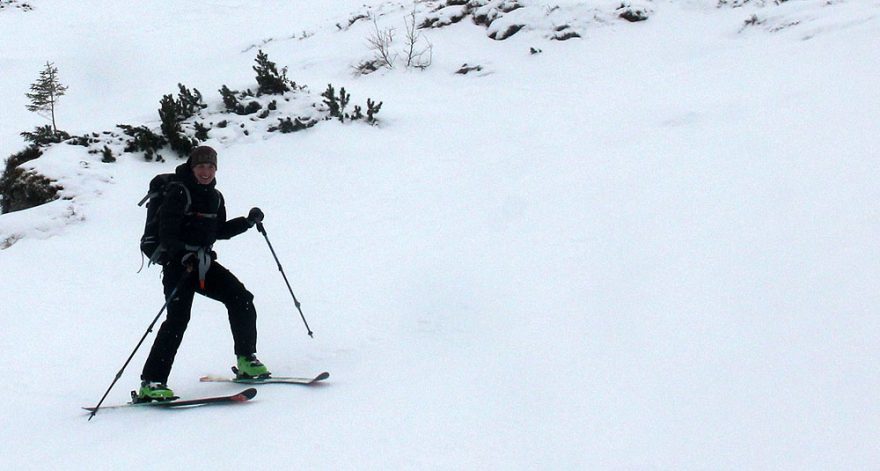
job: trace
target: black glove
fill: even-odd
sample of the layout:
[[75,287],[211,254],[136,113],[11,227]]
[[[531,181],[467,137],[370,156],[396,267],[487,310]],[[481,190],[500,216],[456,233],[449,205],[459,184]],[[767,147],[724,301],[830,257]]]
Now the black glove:
[[259,208],[255,207],[250,210],[248,215],[246,219],[248,223],[249,227],[253,227],[254,225],[262,222],[264,215],[262,211]]
[[190,270],[194,269],[198,262],[198,257],[196,252],[188,252],[181,258],[181,265]]

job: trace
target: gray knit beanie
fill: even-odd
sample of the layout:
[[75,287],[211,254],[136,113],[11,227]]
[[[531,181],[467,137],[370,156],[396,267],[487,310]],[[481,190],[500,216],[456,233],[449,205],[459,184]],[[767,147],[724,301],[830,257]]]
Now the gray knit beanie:
[[215,169],[217,168],[217,152],[212,148],[208,146],[197,146],[191,153],[189,157],[189,161],[191,169],[197,165],[206,163],[214,165]]

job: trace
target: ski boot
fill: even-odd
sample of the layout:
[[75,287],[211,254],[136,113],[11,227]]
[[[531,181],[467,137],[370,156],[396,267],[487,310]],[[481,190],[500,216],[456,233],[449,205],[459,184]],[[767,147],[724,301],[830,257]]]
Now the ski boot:
[[169,401],[177,399],[172,390],[168,388],[166,384],[157,382],[142,381],[141,386],[137,393],[132,390],[132,403],[139,403],[157,401]]
[[232,370],[236,375],[236,379],[264,379],[269,378],[271,374],[265,365],[257,358],[255,354],[248,355],[237,355],[237,367],[233,367]]

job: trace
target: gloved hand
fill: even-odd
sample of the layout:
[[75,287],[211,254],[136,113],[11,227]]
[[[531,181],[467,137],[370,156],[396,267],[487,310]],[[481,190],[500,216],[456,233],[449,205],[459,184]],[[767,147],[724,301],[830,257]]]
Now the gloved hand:
[[198,258],[197,253],[193,252],[188,252],[181,258],[181,263],[188,271],[192,271],[196,267],[198,262]]
[[248,215],[246,219],[248,223],[249,227],[253,227],[256,224],[262,222],[264,215],[262,211],[259,208],[255,207],[250,210]]

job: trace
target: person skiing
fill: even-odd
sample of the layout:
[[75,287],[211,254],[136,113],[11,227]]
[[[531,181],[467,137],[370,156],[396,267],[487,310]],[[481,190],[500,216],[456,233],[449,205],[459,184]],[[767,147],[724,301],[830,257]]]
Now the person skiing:
[[158,214],[159,262],[163,267],[163,284],[167,305],[167,317],[160,327],[142,371],[138,401],[169,400],[175,398],[173,391],[167,386],[168,377],[191,315],[191,307],[196,293],[221,302],[227,309],[234,345],[238,375],[242,377],[269,377],[270,371],[256,356],[256,313],[251,292],[227,269],[216,261],[216,253],[211,249],[217,239],[229,239],[242,233],[262,221],[264,215],[259,208],[252,208],[247,217],[238,217],[227,220],[223,196],[216,188],[217,152],[209,146],[199,146],[192,151],[187,161],[176,168],[174,181],[168,184]]

